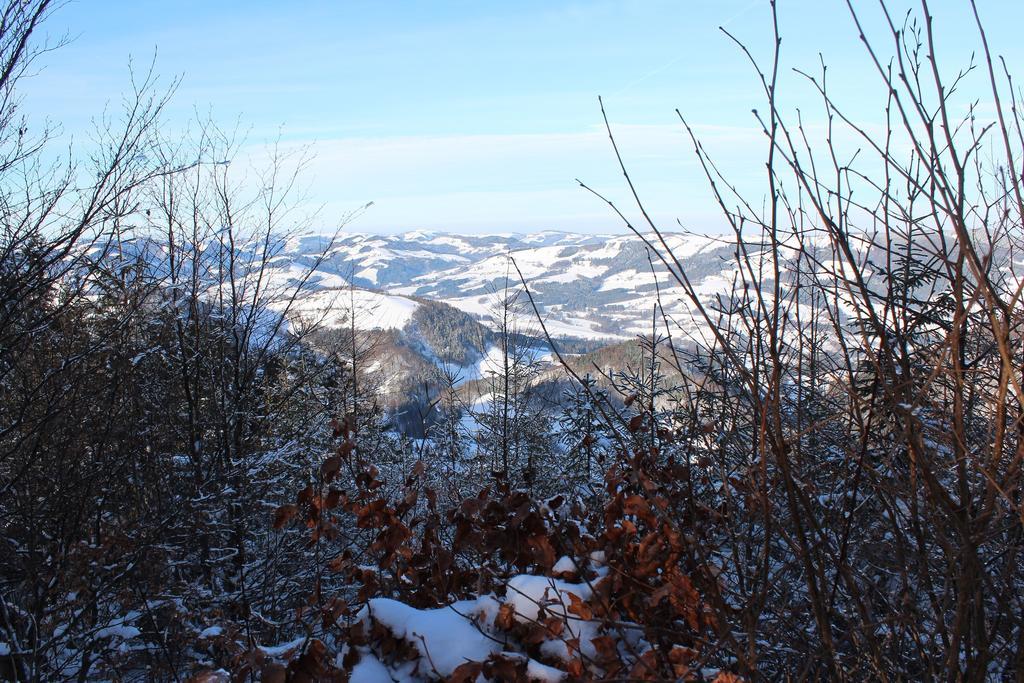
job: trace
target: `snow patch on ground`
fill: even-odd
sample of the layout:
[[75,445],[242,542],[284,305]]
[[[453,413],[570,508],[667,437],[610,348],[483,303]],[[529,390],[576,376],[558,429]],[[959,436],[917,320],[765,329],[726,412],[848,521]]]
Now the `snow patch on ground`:
[[580,619],[569,611],[574,596],[580,601],[587,601],[593,593],[589,583],[572,583],[548,577],[529,575],[518,575],[507,581],[506,601],[514,606],[516,620],[522,623],[532,623],[538,619],[542,607],[546,615],[563,619],[566,631],[562,638],[545,641],[541,646],[541,653],[568,662],[572,657],[564,640],[578,638],[581,652],[585,657],[593,658],[598,655],[592,641],[600,636],[599,622]]
[[493,598],[484,597],[471,601],[459,601],[446,608],[419,610],[394,600],[383,598],[370,600],[367,608],[370,616],[390,629],[394,635],[413,643],[426,663],[431,663],[438,674],[447,678],[460,665],[468,661],[484,661],[490,654],[501,651],[500,642],[487,637],[482,630],[488,623],[492,623],[499,606]]
[[116,625],[100,629],[96,634],[96,638],[103,639],[113,637],[117,637],[126,640],[136,637],[142,633],[138,628],[132,626]]
[[[521,652],[507,650],[507,636],[494,625],[502,605],[494,597],[486,596],[473,600],[456,601],[447,607],[433,609],[417,609],[392,599],[380,598],[370,600],[360,615],[362,619],[372,619],[386,627],[395,636],[412,644],[420,652],[418,662],[389,667],[368,650],[360,649],[361,658],[353,670],[351,680],[355,683],[385,683],[389,681],[420,680],[426,676],[447,678],[461,665],[467,662],[485,662],[492,654],[525,662],[527,675],[531,680],[546,683],[558,683],[566,678],[565,672],[532,659]],[[530,612],[531,601],[525,595],[544,600],[543,586],[550,586],[553,579],[531,576],[520,576],[510,580],[506,600],[515,605],[517,621],[528,622],[537,617],[536,604]],[[569,657],[565,644],[558,639],[543,644],[541,649],[546,655],[565,660]],[[576,620],[576,624],[568,630],[572,635],[581,634],[592,639],[598,626]],[[557,591],[590,594],[585,585],[557,582]],[[588,640],[580,645],[586,651],[595,652]]]
[[358,663],[353,667],[349,681],[352,683],[394,683],[388,669],[374,656],[368,652],[365,652]]

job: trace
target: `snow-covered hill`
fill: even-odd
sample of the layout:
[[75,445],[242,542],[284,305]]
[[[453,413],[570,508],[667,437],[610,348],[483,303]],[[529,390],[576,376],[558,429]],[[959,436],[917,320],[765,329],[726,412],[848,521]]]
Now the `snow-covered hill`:
[[[670,282],[664,269],[636,235],[587,235],[550,231],[533,234],[458,235],[435,232],[416,231],[393,235],[343,234],[332,241],[329,235],[310,235],[291,239],[274,261],[281,273],[298,272],[311,265],[326,248],[327,254],[310,280],[311,288],[301,304],[302,311],[325,314],[327,324],[342,320],[336,312],[352,308],[350,284],[357,292],[355,306],[358,326],[402,329],[420,298],[442,302],[464,311],[487,324],[493,316],[498,295],[506,286],[520,286],[513,260],[526,279],[552,335],[610,341],[627,338],[650,329],[653,310],[659,291],[665,311],[686,326],[690,308]],[[729,285],[731,245],[713,239],[675,234],[666,237],[676,257],[682,259],[693,282],[710,297]]]

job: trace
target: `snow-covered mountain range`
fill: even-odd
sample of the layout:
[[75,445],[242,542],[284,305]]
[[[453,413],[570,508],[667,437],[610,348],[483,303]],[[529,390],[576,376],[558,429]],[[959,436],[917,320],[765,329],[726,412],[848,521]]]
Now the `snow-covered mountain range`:
[[[290,239],[272,263],[280,278],[296,277],[314,264],[326,252],[309,281],[299,309],[324,318],[326,325],[339,324],[351,310],[357,311],[357,325],[364,328],[405,329],[421,299],[439,301],[463,311],[488,325],[505,286],[521,287],[517,266],[535,299],[551,336],[613,341],[630,338],[650,329],[653,309],[659,294],[666,313],[686,326],[691,310],[678,288],[673,287],[663,266],[636,235],[589,235],[550,231],[533,234],[460,235],[435,232],[416,231],[390,235],[348,233],[339,235],[313,234]],[[712,296],[729,285],[731,243],[713,238],[674,234],[665,237],[699,291]]]

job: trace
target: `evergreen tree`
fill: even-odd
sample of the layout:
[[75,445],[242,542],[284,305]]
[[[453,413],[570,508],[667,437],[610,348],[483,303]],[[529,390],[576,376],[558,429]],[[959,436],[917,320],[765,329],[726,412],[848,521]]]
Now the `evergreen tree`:
[[599,402],[608,405],[608,393],[598,386],[595,378],[588,373],[582,377],[582,384],[573,384],[564,393],[564,406],[558,420],[560,440],[564,448],[564,454],[560,460],[560,465],[566,477],[591,494],[602,483],[612,448],[612,426],[603,418],[598,407]]
[[495,476],[510,483],[514,487],[534,488],[540,467],[552,457],[554,444],[551,419],[548,409],[536,390],[542,368],[536,336],[531,334],[524,322],[526,317],[519,289],[510,286],[507,274],[504,288],[496,295],[492,315],[495,326],[495,346],[486,366],[483,382],[486,392],[483,400],[473,412],[477,425],[477,456],[490,467]]

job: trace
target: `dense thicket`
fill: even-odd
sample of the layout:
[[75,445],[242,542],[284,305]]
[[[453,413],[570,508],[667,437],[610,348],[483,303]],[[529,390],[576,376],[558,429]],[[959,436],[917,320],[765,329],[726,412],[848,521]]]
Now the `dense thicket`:
[[[209,125],[169,141],[160,131],[161,97],[152,78],[138,80],[121,117],[104,120],[88,165],[49,164],[48,134],[19,117],[16,83],[39,52],[35,31],[51,10],[48,0],[6,3],[0,23],[0,678],[12,680],[494,680],[1015,680],[1024,672],[1024,488],[1024,347],[1020,267],[1024,214],[1018,96],[981,37],[982,65],[944,80],[925,3],[922,22],[890,23],[893,60],[864,36],[887,105],[882,133],[844,117],[822,75],[806,79],[821,99],[828,127],[820,139],[782,106],[778,34],[768,69],[750,57],[768,108],[760,115],[767,151],[765,201],[736,193],[683,120],[728,225],[733,288],[709,298],[636,199],[637,223],[620,214],[670,273],[663,294],[689,300],[693,320],[681,326],[652,306],[651,330],[636,343],[579,355],[553,341],[560,377],[541,364],[526,283],[496,292],[492,331],[439,305],[423,304],[414,319],[439,364],[423,387],[387,386],[389,375],[370,371],[385,352],[402,362],[401,335],[360,332],[355,310],[331,331],[294,310],[316,261],[280,280],[268,266],[304,219],[289,207],[294,178],[280,158],[256,184],[239,182],[230,165],[238,142]],[[953,92],[979,82],[994,114],[987,124],[974,104],[957,120]],[[455,376],[486,350],[490,369],[470,384]],[[844,161],[838,128],[855,138],[861,152]]]

